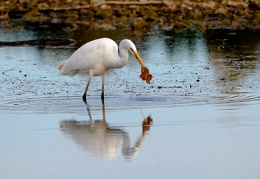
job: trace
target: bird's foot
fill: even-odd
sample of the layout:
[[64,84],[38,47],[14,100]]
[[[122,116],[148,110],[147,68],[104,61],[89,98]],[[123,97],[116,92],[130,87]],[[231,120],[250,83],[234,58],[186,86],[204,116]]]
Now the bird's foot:
[[86,95],[87,94],[83,94],[82,98],[85,103],[87,104]]
[[104,92],[103,94],[102,92],[101,97],[102,104],[104,104]]

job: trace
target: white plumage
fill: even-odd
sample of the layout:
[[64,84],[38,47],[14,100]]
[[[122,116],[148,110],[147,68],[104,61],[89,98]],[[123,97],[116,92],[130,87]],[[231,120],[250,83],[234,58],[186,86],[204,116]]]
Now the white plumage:
[[106,71],[112,69],[121,68],[127,64],[129,57],[129,51],[133,53],[143,68],[144,64],[140,57],[134,44],[131,40],[125,39],[120,42],[119,47],[117,45],[114,41],[108,38],[100,38],[87,43],[82,46],[71,55],[71,57],[61,63],[58,68],[60,70],[60,74],[64,75],[73,76],[77,74],[88,74],[88,80],[87,85],[85,91],[83,95],[83,101],[87,102],[86,101],[86,96],[89,84],[93,76],[98,76],[102,75],[102,91],[101,98],[104,99],[104,78]]

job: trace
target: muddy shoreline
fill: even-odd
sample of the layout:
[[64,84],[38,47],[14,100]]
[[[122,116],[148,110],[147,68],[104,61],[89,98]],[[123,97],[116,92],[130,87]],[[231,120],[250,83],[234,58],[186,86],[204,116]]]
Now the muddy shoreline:
[[9,24],[12,19],[18,19],[25,21],[41,23],[45,22],[58,23],[68,23],[67,31],[69,32],[75,29],[80,28],[94,29],[98,28],[107,29],[116,29],[129,28],[140,32],[157,29],[182,31],[188,29],[195,29],[199,31],[203,31],[207,29],[260,29],[260,4],[258,0],[254,0],[246,1],[242,0],[222,1],[211,1],[201,0],[196,2],[187,0],[181,1],[143,1],[139,2],[135,1],[100,1],[96,2],[80,1],[36,1],[31,2],[23,1],[5,1],[0,4],[1,18],[1,26],[5,26]]

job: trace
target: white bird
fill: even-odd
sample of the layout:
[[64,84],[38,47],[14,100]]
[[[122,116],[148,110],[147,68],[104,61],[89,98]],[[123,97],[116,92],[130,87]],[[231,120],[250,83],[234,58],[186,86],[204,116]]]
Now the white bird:
[[120,42],[119,47],[117,45],[112,39],[106,38],[100,38],[87,43],[82,46],[71,55],[71,57],[61,63],[58,68],[60,70],[60,74],[64,75],[73,76],[77,74],[88,74],[88,79],[86,87],[82,98],[85,103],[86,101],[87,92],[92,76],[98,76],[102,75],[102,89],[101,98],[103,102],[104,96],[104,79],[106,71],[112,69],[120,68],[124,67],[127,63],[129,58],[129,51],[132,52],[142,67],[146,67],[145,66],[137,51],[136,47],[132,41],[128,39],[125,39]]

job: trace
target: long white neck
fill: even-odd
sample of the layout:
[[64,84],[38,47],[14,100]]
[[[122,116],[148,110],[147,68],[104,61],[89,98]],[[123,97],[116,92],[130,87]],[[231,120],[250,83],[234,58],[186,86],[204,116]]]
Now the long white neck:
[[[110,60],[108,65],[106,65],[110,67],[108,69],[122,68],[122,67],[126,65],[129,59],[129,52],[131,48],[131,51],[136,51],[136,48],[132,41],[128,40],[129,39],[125,39],[121,41],[119,45],[117,54],[111,59]],[[115,51],[114,52],[115,54]]]
[[115,58],[111,61],[110,62],[108,65],[110,70],[111,69],[121,68],[126,65],[129,59],[129,53],[127,49],[125,48],[120,48],[120,47],[119,45],[119,50],[117,56],[116,54],[116,58]]
[[118,55],[119,57],[118,64],[118,68],[120,68],[124,66],[128,63],[129,57],[129,51],[128,50],[124,48],[120,48],[120,45],[119,47],[119,51]]

